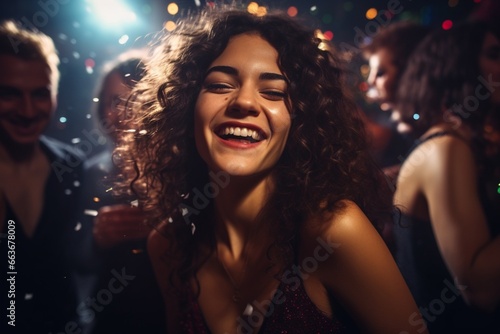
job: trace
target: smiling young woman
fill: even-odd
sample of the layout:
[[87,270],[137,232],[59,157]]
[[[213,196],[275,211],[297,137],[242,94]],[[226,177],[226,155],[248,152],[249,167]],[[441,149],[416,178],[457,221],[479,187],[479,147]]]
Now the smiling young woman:
[[314,31],[281,14],[270,14],[258,17],[243,11],[218,8],[180,21],[175,31],[166,34],[147,66],[147,73],[135,91],[142,101],[133,114],[139,127],[134,134],[123,137],[117,155],[123,163],[124,186],[132,186],[157,229],[149,237],[149,250],[165,300],[167,325],[171,333],[251,333],[303,332],[335,333],[358,331],[374,333],[416,332],[422,328],[413,326],[408,319],[419,321],[416,305],[376,227],[385,219],[390,219],[391,204],[380,199],[389,198],[382,174],[370,158],[361,121],[357,118],[354,105],[344,91],[341,67],[336,55],[320,48],[321,40],[315,37]]

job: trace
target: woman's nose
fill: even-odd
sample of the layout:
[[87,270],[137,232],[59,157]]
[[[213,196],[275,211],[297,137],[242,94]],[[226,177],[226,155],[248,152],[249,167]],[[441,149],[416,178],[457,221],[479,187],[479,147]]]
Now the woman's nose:
[[374,69],[370,69],[370,71],[368,77],[366,81],[367,81],[368,85],[373,86],[375,84],[376,72],[378,72]]
[[258,93],[256,89],[246,86],[241,86],[235,94],[232,102],[230,107],[231,111],[235,111],[240,113],[249,114],[259,114],[259,110],[258,106],[257,97]]

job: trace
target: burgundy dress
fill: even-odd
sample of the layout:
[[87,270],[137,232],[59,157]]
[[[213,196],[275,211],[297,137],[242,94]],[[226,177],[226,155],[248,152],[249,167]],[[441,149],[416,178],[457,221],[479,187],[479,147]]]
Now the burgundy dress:
[[[242,315],[238,320],[238,332],[245,333],[253,333],[253,328],[252,324],[256,324],[264,320],[258,334],[275,334],[279,333],[284,334],[299,334],[316,333],[320,334],[333,333],[344,333],[357,332],[352,328],[350,328],[345,324],[350,321],[343,322],[335,315],[331,318],[316,307],[307,294],[301,279],[297,277],[296,279],[281,280],[280,284],[270,306],[266,310],[258,309],[253,311],[252,315],[246,316]],[[190,301],[188,310],[182,314],[181,324],[182,332],[192,334],[206,334],[211,333],[206,323],[199,305],[191,290],[187,289],[187,293],[189,297]]]

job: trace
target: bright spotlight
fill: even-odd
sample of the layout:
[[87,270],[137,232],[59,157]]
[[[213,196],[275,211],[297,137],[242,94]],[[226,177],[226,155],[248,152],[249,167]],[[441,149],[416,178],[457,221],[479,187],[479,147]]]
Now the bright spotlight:
[[113,27],[117,28],[126,24],[137,23],[137,15],[126,5],[120,0],[87,0],[88,6],[88,10],[90,14],[95,16],[95,19],[99,21],[102,26],[113,28]]

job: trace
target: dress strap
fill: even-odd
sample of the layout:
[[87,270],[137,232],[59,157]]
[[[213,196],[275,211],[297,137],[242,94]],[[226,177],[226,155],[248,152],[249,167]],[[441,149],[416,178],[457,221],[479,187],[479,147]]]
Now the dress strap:
[[407,153],[406,156],[407,157],[419,146],[425,142],[435,138],[446,136],[452,136],[457,138],[466,142],[466,140],[461,136],[457,133],[452,131],[439,131],[421,139],[416,139],[414,143]]

